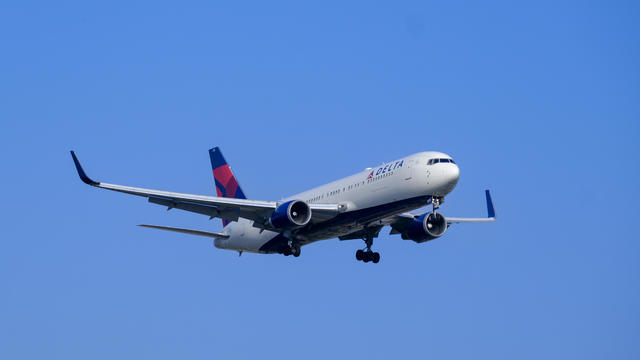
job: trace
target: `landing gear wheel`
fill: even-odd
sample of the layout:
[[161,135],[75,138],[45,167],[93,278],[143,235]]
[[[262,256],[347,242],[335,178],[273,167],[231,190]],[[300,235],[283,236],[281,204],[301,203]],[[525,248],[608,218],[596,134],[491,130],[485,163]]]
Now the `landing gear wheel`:
[[380,257],[378,253],[376,253],[369,251],[358,250],[358,252],[356,252],[356,257],[358,261],[362,261],[366,263],[368,262],[372,262],[376,263],[379,261]]
[[291,252],[294,257],[299,257],[301,253],[301,249],[299,245],[293,245],[291,249]]
[[285,256],[289,256],[293,254],[292,249],[290,247],[286,246],[282,247],[277,251],[281,254]]

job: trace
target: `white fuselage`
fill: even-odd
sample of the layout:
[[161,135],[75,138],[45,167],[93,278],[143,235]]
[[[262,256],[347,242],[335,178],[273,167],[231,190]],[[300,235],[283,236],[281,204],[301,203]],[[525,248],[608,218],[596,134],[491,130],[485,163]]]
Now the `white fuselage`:
[[[372,168],[368,168],[361,172],[292,196],[282,200],[300,200],[310,203],[343,204],[347,210],[339,215],[339,221],[329,222],[324,226],[310,227],[309,231],[301,232],[298,236],[302,245],[320,240],[332,238],[352,233],[373,222],[400,213],[412,210],[426,205],[428,197],[435,196],[442,197],[451,192],[456,185],[459,177],[459,168],[453,161],[428,164],[430,159],[452,159],[448,155],[438,152],[421,152]],[[282,234],[276,232],[262,230],[253,226],[253,221],[241,218],[236,222],[231,222],[223,229],[223,233],[228,234],[229,239],[215,239],[215,247],[240,251],[265,252],[264,245]]]

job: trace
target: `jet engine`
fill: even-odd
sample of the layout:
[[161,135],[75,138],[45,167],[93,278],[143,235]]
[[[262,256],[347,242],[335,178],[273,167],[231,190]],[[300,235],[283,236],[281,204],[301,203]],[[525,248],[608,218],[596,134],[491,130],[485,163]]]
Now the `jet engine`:
[[289,229],[302,227],[308,224],[311,218],[312,213],[307,203],[299,200],[291,200],[281,204],[274,210],[268,222],[276,229]]
[[409,224],[406,231],[402,234],[402,238],[406,240],[412,240],[418,243],[420,243],[435,239],[443,235],[448,227],[446,219],[442,214],[434,212],[430,212],[422,215],[410,223]]

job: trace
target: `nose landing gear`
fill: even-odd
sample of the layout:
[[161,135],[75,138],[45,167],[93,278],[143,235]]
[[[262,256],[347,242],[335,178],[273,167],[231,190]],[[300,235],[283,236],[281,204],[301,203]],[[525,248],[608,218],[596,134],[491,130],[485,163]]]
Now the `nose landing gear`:
[[435,212],[439,208],[441,203],[444,203],[444,197],[441,197],[435,196],[432,198],[433,212]]
[[373,234],[367,233],[363,239],[366,245],[366,250],[359,249],[356,253],[356,258],[358,261],[362,261],[366,263],[369,262],[378,263],[380,260],[380,253],[371,251],[371,247],[373,244]]

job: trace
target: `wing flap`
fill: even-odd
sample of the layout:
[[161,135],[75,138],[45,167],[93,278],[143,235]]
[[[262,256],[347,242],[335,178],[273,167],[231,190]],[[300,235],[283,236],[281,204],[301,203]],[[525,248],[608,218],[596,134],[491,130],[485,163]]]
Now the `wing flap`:
[[220,218],[231,221],[238,221],[238,214],[232,211],[223,209],[223,208],[214,206],[188,202],[172,199],[155,197],[151,196],[148,201],[151,203],[166,206],[168,211],[169,210],[174,208],[208,216],[211,218]]

